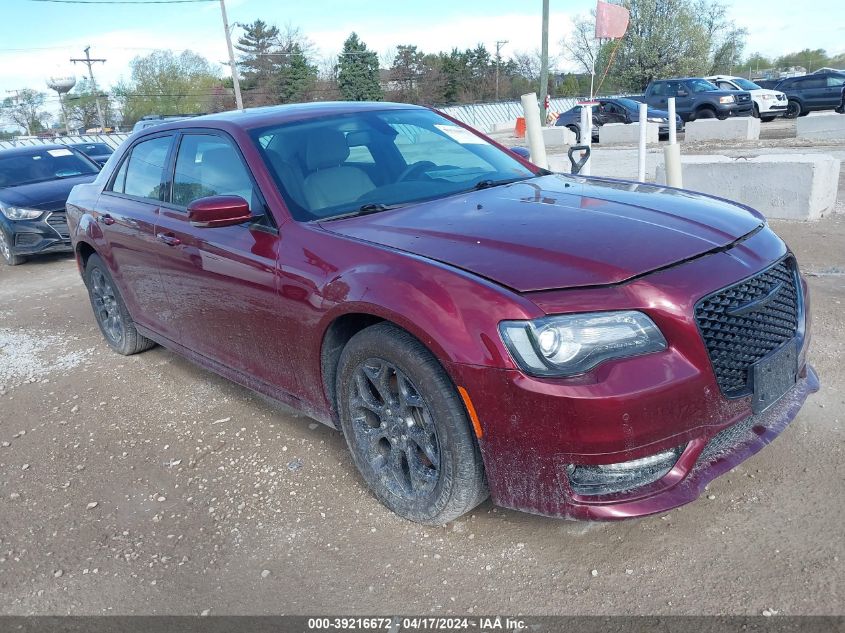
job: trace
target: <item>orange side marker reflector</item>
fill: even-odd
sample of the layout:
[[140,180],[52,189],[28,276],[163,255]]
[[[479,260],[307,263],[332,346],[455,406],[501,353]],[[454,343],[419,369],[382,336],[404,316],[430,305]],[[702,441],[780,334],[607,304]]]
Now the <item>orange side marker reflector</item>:
[[482,428],[480,422],[473,404],[468,393],[465,388],[458,386],[458,390],[465,404],[477,438],[482,438],[483,434]]

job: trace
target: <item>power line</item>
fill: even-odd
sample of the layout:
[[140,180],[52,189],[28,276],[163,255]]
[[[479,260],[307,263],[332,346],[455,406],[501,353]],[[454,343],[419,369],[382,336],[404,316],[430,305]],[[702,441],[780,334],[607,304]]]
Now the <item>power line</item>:
[[179,4],[198,3],[213,2],[216,0],[27,0],[31,2],[40,2],[64,4],[78,4],[111,5],[133,5],[156,4]]

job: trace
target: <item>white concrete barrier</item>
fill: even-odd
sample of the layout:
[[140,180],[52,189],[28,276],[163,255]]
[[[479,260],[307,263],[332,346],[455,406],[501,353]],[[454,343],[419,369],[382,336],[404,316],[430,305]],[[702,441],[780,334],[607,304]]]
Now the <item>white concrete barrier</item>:
[[572,131],[565,127],[546,127],[542,129],[543,139],[547,147],[558,147],[576,144],[576,136]]
[[514,120],[511,121],[494,123],[491,131],[495,133],[506,132],[514,133],[516,121]]
[[761,119],[750,117],[740,117],[723,120],[715,119],[701,119],[687,123],[685,129],[685,142],[721,140],[759,140]]
[[[773,219],[814,220],[835,210],[840,170],[840,160],[828,155],[814,154],[805,155],[791,154],[755,156],[748,159],[714,155],[683,156],[682,167],[684,188],[736,201],[760,211],[765,217]],[[658,165],[656,181],[660,184],[666,184],[665,164]]]
[[822,115],[801,117],[797,118],[797,138],[816,140],[822,140],[845,139],[845,115],[839,114],[826,114]]
[[[599,143],[606,145],[622,144],[629,145],[637,145],[639,141],[640,129],[640,123],[634,123],[627,124],[621,123],[612,123],[603,125],[599,129]],[[659,124],[655,123],[646,123],[646,142],[649,144],[656,144],[659,139]]]

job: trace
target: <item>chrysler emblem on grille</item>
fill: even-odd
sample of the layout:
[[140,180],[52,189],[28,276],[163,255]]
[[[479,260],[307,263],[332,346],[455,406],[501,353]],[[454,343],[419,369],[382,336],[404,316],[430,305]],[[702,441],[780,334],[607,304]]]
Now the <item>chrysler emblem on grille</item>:
[[726,311],[730,316],[741,317],[763,309],[776,300],[784,283],[782,281],[777,284],[765,295],[757,299],[755,299],[743,305],[730,309]]

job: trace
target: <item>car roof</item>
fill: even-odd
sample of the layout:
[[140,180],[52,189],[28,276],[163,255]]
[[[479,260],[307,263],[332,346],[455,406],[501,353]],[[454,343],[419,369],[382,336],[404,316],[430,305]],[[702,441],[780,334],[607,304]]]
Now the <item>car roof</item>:
[[166,130],[199,127],[214,127],[250,129],[331,115],[339,115],[355,113],[407,109],[425,110],[425,107],[404,103],[378,102],[358,102],[341,101],[337,102],[318,102],[260,107],[229,111],[156,124],[154,129],[148,128],[151,132],[158,133]]
[[0,149],[0,156],[4,157],[16,155],[26,155],[53,149],[67,149],[69,146],[62,144],[41,144],[37,145],[29,145],[6,149]]

